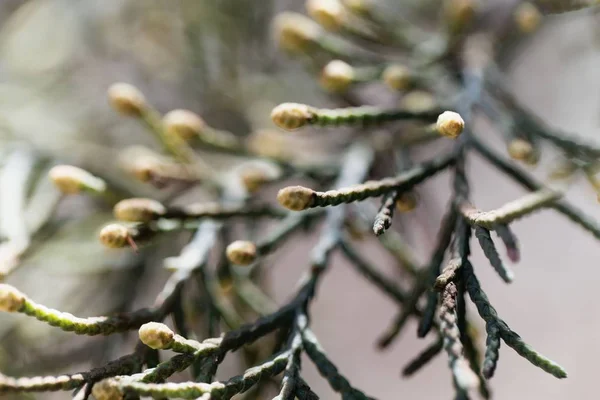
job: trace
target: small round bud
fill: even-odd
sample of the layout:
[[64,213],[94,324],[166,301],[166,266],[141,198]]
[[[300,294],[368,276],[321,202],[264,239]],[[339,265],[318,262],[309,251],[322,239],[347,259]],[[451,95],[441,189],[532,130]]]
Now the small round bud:
[[521,138],[517,138],[510,141],[507,149],[509,154],[512,159],[517,160],[524,161],[530,158],[534,152],[531,143]]
[[173,343],[175,334],[171,329],[164,324],[155,322],[150,322],[141,326],[139,330],[139,338],[144,344],[153,349],[168,349]]
[[135,222],[149,222],[158,218],[166,213],[166,208],[159,202],[155,200],[144,198],[129,198],[131,199],[126,199],[119,202],[115,205],[113,211],[115,218],[122,221]]
[[275,17],[274,22],[274,33],[281,48],[290,52],[297,53],[303,53],[309,50],[312,45],[322,36],[323,32],[320,26],[302,14],[290,12],[283,12]]
[[297,211],[301,211],[307,209],[310,205],[313,199],[315,191],[309,188],[304,187],[300,186],[291,186],[282,189],[278,192],[277,199],[280,204],[284,207],[290,210]]
[[399,64],[393,64],[386,67],[383,72],[381,77],[385,84],[391,88],[395,90],[405,90],[409,89],[413,81],[413,77],[411,71],[406,66]]
[[80,168],[69,165],[58,165],[50,169],[48,175],[51,180],[60,191],[65,194],[77,194],[83,191],[88,191],[98,193],[103,193],[106,189],[106,184],[103,180]]
[[108,90],[108,95],[110,103],[115,110],[124,115],[139,117],[147,107],[147,103],[143,94],[133,85],[125,83],[114,83]]
[[271,118],[276,125],[285,130],[295,130],[305,125],[314,118],[315,109],[304,104],[294,103],[283,103],[273,109],[271,113]]
[[320,82],[322,87],[331,92],[343,92],[354,82],[355,76],[354,68],[345,62],[340,60],[333,60],[325,66],[322,72]]
[[529,2],[523,2],[516,7],[514,14],[514,18],[517,25],[520,31],[524,33],[531,33],[535,31],[539,26],[542,19],[542,15],[538,9],[535,5]]
[[226,251],[226,255],[229,261],[237,265],[246,266],[252,264],[256,260],[257,256],[257,249],[254,243],[247,241],[238,240],[233,242],[227,246]]
[[102,244],[109,248],[121,248],[125,247],[129,244],[130,236],[129,230],[124,226],[120,224],[109,224],[100,230],[99,238]]
[[20,310],[23,306],[26,298],[25,295],[12,286],[7,284],[0,284],[0,312],[16,312]]
[[403,96],[400,102],[400,107],[405,110],[417,113],[420,112],[426,112],[435,109],[438,105],[438,104],[434,96],[430,93],[426,91],[418,90],[413,90]]
[[409,212],[415,209],[418,204],[418,199],[414,192],[406,192],[401,195],[396,201],[395,205],[397,210],[401,212]]
[[173,110],[167,113],[163,118],[163,123],[168,134],[179,137],[185,140],[189,140],[200,135],[206,126],[204,120],[194,112],[187,110],[177,109],[179,110]]
[[294,151],[290,149],[289,142],[290,136],[285,134],[279,130],[260,130],[252,133],[247,140],[247,145],[250,151],[256,155],[271,158],[278,160],[286,160],[292,157]]
[[119,389],[118,385],[114,378],[108,378],[95,383],[92,389],[92,394],[96,400],[123,400],[123,395]]
[[457,138],[462,132],[464,128],[464,121],[458,113],[450,111],[446,111],[439,115],[436,124],[436,128],[439,134],[451,138]]
[[322,26],[329,31],[336,31],[340,29],[344,23],[345,15],[344,17],[345,10],[340,0],[307,0],[306,4],[306,8],[309,15]]

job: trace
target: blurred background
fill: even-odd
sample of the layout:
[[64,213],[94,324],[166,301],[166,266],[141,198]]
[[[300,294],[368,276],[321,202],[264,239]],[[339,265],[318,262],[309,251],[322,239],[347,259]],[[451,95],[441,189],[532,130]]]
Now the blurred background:
[[[284,10],[304,11],[302,1],[253,0],[175,1],[113,0],[1,0],[0,7],[0,213],[0,231],[5,236],[16,229],[9,215],[19,194],[9,190],[15,182],[37,176],[26,189],[31,196],[26,212],[33,226],[55,207],[57,212],[34,237],[19,266],[6,280],[40,303],[83,316],[133,309],[150,304],[168,275],[161,267],[163,257],[177,254],[183,243],[161,242],[149,252],[156,265],[141,266],[133,252],[105,250],[97,241],[98,228],[112,219],[109,205],[79,195],[61,200],[44,176],[53,162],[70,163],[89,169],[117,186],[162,199],[166,195],[123,176],[118,165],[119,153],[126,145],[158,146],[140,125],[115,113],[107,104],[106,89],[117,81],[134,83],[160,112],[182,107],[197,112],[212,126],[243,135],[274,127],[269,118],[271,108],[284,100],[324,106],[330,102],[312,75],[276,48],[270,29],[272,16]],[[500,281],[478,249],[474,249],[474,265],[485,290],[501,316],[535,348],[564,366],[570,374],[567,380],[556,380],[504,347],[492,387],[496,399],[596,399],[597,361],[600,357],[597,334],[600,323],[596,293],[600,275],[600,247],[592,237],[551,211],[543,211],[513,225],[522,247],[522,261],[515,267],[516,281],[508,286]],[[341,257],[336,257],[312,307],[313,327],[331,358],[356,387],[377,398],[442,399],[452,395],[451,380],[444,354],[411,379],[402,379],[400,369],[432,339],[417,340],[414,321],[389,350],[378,351],[374,343],[396,314],[395,306],[347,266]],[[586,11],[549,18],[521,47],[509,70],[513,92],[549,124],[597,141],[600,124],[600,18],[592,12]],[[133,339],[126,336],[79,338],[17,315],[0,315],[0,372],[13,376],[78,372],[123,355]],[[419,191],[421,203],[415,212],[403,217],[402,228],[424,262],[429,254],[449,192],[449,178],[440,176]],[[305,267],[315,237],[308,235],[289,242],[269,260],[268,291],[279,304],[288,299]],[[522,191],[475,156],[471,157],[469,169],[475,203],[488,210],[518,196]],[[410,10],[420,17],[435,14],[438,0],[387,0],[378,5],[391,14]],[[336,138],[323,147],[321,137],[309,130],[292,139],[322,158],[336,155]],[[391,276],[395,274],[394,262],[371,237],[364,240],[363,250],[370,260]],[[590,215],[600,218],[600,209],[591,188],[575,185],[568,196]],[[304,377],[323,399],[337,398],[309,361],[303,363]],[[225,378],[239,372],[241,366],[233,359],[221,372]],[[549,154],[533,172],[540,174],[554,160]],[[30,398],[67,398],[67,392]],[[494,134],[483,122],[478,122],[480,132]],[[274,197],[277,187],[264,195]]]

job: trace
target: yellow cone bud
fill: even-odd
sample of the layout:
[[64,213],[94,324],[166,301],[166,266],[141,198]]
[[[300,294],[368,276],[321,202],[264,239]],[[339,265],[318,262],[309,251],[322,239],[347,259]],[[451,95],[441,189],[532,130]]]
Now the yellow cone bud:
[[405,90],[409,89],[413,81],[413,77],[411,71],[406,66],[399,64],[392,64],[385,68],[382,74],[382,79],[386,85],[395,90]]
[[16,312],[20,310],[23,306],[26,298],[25,295],[12,286],[7,284],[0,284],[0,312]]
[[163,118],[163,123],[168,134],[180,137],[185,140],[189,140],[201,134],[204,129],[205,129],[206,125],[202,118],[192,111],[179,109],[177,110],[173,110],[167,113]]
[[48,176],[60,191],[66,194],[76,194],[85,191],[100,193],[104,192],[106,189],[106,184],[103,180],[80,168],[69,165],[59,165],[50,169]]
[[139,330],[139,338],[144,344],[153,349],[165,349],[171,346],[174,340],[175,333],[164,324],[155,322],[150,322],[141,326]]
[[135,222],[149,222],[158,218],[166,213],[166,208],[159,202],[151,199],[143,198],[129,198],[131,199],[126,199],[119,202],[115,205],[113,211],[115,218],[122,221]]
[[226,251],[226,255],[229,261],[237,265],[246,266],[252,264],[256,260],[257,256],[257,250],[255,244],[249,241],[238,240],[233,242],[227,246]]
[[133,85],[125,83],[114,83],[108,90],[109,102],[115,110],[124,115],[131,116],[140,116],[147,107],[146,99],[142,93]]
[[309,15],[322,26],[329,31],[337,31],[343,26],[345,17],[344,15],[345,10],[340,0],[307,0],[306,4],[306,8]]
[[285,12],[276,16],[274,20],[274,33],[280,47],[287,51],[295,53],[303,53],[309,50],[314,43],[319,40],[323,33],[322,28],[317,24],[302,14],[290,12]]
[[464,128],[464,121],[458,113],[450,111],[446,111],[439,115],[436,124],[436,128],[439,134],[451,138],[457,138],[462,132]]
[[520,138],[518,138],[510,141],[508,145],[508,152],[511,158],[517,160],[524,161],[530,158],[533,153],[533,148],[530,142]]
[[516,23],[520,30],[524,33],[531,33],[535,31],[539,26],[542,20],[542,15],[538,9],[535,5],[529,2],[523,2],[516,7],[514,14],[514,18]]
[[96,400],[123,400],[123,395],[119,390],[117,382],[112,378],[108,378],[94,384],[92,390],[92,394]]
[[271,117],[274,123],[281,128],[287,130],[296,130],[308,123],[314,116],[314,109],[311,107],[304,104],[294,103],[283,103],[276,107],[272,110]]
[[304,210],[309,207],[315,193],[312,189],[300,186],[292,186],[281,189],[278,193],[277,199],[280,204],[286,208],[295,211],[299,211]]
[[395,205],[397,210],[401,212],[409,212],[415,209],[418,204],[418,200],[416,195],[412,192],[406,192],[401,195],[396,201]]
[[130,234],[128,228],[120,224],[109,224],[100,230],[99,238],[102,244],[110,248],[123,248],[128,246],[129,242]]
[[400,103],[400,107],[408,111],[415,112],[426,112],[435,109],[438,105],[436,100],[434,96],[430,93],[425,91],[419,90],[413,90],[402,97]]
[[354,68],[345,62],[340,60],[333,60],[325,66],[322,72],[320,82],[322,87],[329,91],[336,92],[343,92],[354,82],[355,76]]

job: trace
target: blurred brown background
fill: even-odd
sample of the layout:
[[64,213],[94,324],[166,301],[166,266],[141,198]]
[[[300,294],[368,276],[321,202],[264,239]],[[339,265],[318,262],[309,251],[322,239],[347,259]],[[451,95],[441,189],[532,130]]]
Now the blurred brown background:
[[[269,110],[281,100],[326,104],[325,96],[307,72],[273,47],[268,24],[275,11],[303,8],[299,1],[213,0],[148,1],[140,0],[73,1],[69,0],[1,1],[0,8],[0,152],[19,146],[30,147],[60,160],[88,167],[119,180],[115,149],[128,144],[154,144],[138,125],[116,115],[107,106],[105,91],[115,81],[131,82],[141,88],[157,109],[187,108],[199,112],[210,124],[242,134],[258,128],[270,128]],[[600,276],[600,247],[592,237],[551,211],[543,211],[514,225],[524,253],[513,284],[507,286],[500,281],[477,248],[473,261],[483,286],[501,316],[535,348],[566,367],[570,378],[560,381],[533,367],[504,346],[492,386],[496,399],[597,399],[597,361],[600,357],[597,334],[600,323],[596,292]],[[353,384],[376,398],[443,399],[453,393],[444,355],[411,379],[401,379],[400,368],[426,345],[414,335],[416,328],[412,323],[390,350],[379,353],[374,343],[396,312],[394,305],[345,265],[345,260],[336,256],[312,309],[314,328],[327,352]],[[9,281],[39,302],[76,314],[91,315],[114,309],[129,280],[139,276],[128,254],[104,251],[97,242],[95,231],[111,216],[86,199],[75,198],[61,204],[58,228],[39,240],[34,251]],[[600,92],[598,16],[586,11],[548,19],[522,50],[511,70],[514,92],[548,123],[599,141]],[[116,354],[121,343],[119,338],[84,339],[61,333],[29,319],[0,314],[0,370],[11,375],[48,373],[53,365],[71,373]],[[441,177],[420,192],[425,204],[406,220],[406,231],[426,257],[448,194],[448,179]],[[271,258],[270,291],[279,302],[286,300],[303,270],[314,238],[297,238]],[[469,166],[475,203],[487,210],[517,196],[521,191],[474,156]],[[134,304],[144,305],[161,286],[166,273],[157,268],[141,282]],[[590,188],[574,187],[568,195],[590,214],[600,219],[600,209]],[[304,376],[322,398],[337,398],[308,361],[304,363]],[[364,248],[373,262],[392,275],[391,261],[371,238]],[[171,255],[175,249],[157,248],[157,255]],[[494,133],[482,123],[479,130],[493,137]],[[101,350],[90,359],[89,344]],[[401,2],[389,2],[390,10],[402,8]],[[549,155],[537,169],[553,161]],[[63,348],[64,360],[53,356]],[[67,398],[66,392],[52,398]],[[303,140],[316,140],[308,134]]]

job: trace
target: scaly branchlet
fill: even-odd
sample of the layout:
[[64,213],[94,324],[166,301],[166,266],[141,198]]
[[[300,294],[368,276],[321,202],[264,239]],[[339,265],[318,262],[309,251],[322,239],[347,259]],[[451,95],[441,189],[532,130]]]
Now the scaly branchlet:
[[[519,335],[512,331],[503,320],[500,319],[494,307],[492,307],[487,296],[481,288],[479,282],[474,274],[473,269],[469,262],[463,267],[466,275],[466,279],[465,286],[471,299],[475,304],[480,315],[486,322],[486,324],[493,324],[497,326],[499,336],[507,345],[515,350],[520,355],[535,365],[558,378],[566,378],[567,374],[564,369],[554,362],[548,359],[534,350],[521,339]],[[493,340],[488,344],[493,347],[488,356],[491,363],[497,357],[495,354],[498,346]],[[493,368],[488,366],[488,374],[493,374]]]
[[141,325],[152,320],[155,316],[155,312],[149,309],[144,309],[125,315],[118,315],[114,317],[98,317],[82,318],[76,317],[68,313],[57,311],[36,303],[10,285],[0,284],[0,311],[9,312],[18,312],[31,316],[52,326],[56,326],[62,330],[82,335],[107,335],[116,332],[121,332],[137,328]]
[[393,178],[388,178],[378,181],[371,181],[351,187],[325,192],[318,192],[311,189],[300,186],[287,187],[279,191],[277,198],[281,205],[293,211],[300,211],[308,208],[319,207],[334,206],[345,203],[360,201],[370,197],[377,197],[395,189],[400,192],[408,190],[430,177],[441,171],[454,162],[454,155],[450,154],[434,160],[420,164],[409,170],[400,174]]
[[[331,143],[300,143],[304,138],[259,130],[246,141],[243,135],[213,128],[194,112],[178,108],[163,115],[132,84],[118,83],[108,89],[109,102],[120,114],[137,119],[157,140],[163,153],[139,147],[121,153],[122,168],[140,182],[174,190],[152,199],[136,188],[123,188],[129,199],[112,202],[118,223],[103,227],[99,240],[109,248],[137,247],[137,243],[151,244],[156,236],[189,229],[196,231],[178,255],[163,260],[171,273],[153,306],[111,316],[81,318],[37,304],[12,286],[0,284],[0,311],[22,313],[68,332],[84,335],[106,335],[138,329],[140,341],[133,352],[82,374],[20,378],[0,377],[0,393],[75,390],[74,399],[118,400],[148,396],[164,398],[229,399],[256,387],[253,397],[261,397],[261,383],[283,373],[278,400],[319,399],[302,377],[301,360],[304,352],[333,389],[347,399],[371,399],[347,380],[324,351],[309,325],[311,308],[335,252],[340,251],[359,274],[401,308],[378,344],[388,347],[412,318],[417,317],[419,338],[433,331],[434,341],[404,368],[404,375],[413,374],[445,348],[458,399],[467,399],[477,387],[484,398],[490,396],[486,383],[497,368],[501,341],[538,367],[559,378],[567,377],[563,369],[528,346],[500,317],[481,288],[470,261],[471,236],[474,232],[484,253],[501,278],[509,283],[514,277],[500,257],[490,232],[495,232],[506,247],[508,260],[519,261],[519,243],[509,223],[544,207],[556,209],[600,239],[600,225],[563,199],[561,192],[547,188],[481,142],[475,121],[481,111],[502,133],[510,158],[535,166],[546,143],[557,149],[566,168],[562,177],[584,175],[597,193],[600,146],[553,128],[532,113],[512,95],[498,65],[507,65],[514,41],[537,29],[544,15],[596,5],[598,0],[529,0],[510,7],[506,13],[479,12],[479,0],[445,0],[439,29],[420,30],[413,21],[378,14],[377,4],[370,0],[307,0],[308,17],[288,11],[275,17],[274,30],[279,46],[302,59],[339,109],[323,109],[299,103],[282,103],[270,115],[275,125],[288,131],[310,126],[359,128],[331,138]],[[390,229],[395,210],[406,212],[417,207],[416,187],[444,170],[453,174],[448,211],[443,219],[434,251],[422,269],[403,235]],[[307,268],[290,301],[278,308],[257,283],[261,268],[248,268],[299,232],[320,223],[321,234],[309,257]],[[37,229],[29,229],[29,213],[37,209],[27,190],[34,162],[22,167],[2,166],[0,182],[8,194],[0,202],[0,233],[9,239],[0,249],[5,250],[18,239],[27,243],[7,261],[0,256],[0,269],[24,254]],[[474,149],[495,167],[531,192],[488,213],[471,205],[467,161]],[[407,276],[402,286],[383,274],[350,240],[364,237],[370,226]],[[106,182],[73,166],[56,166],[48,175],[64,194],[87,192],[109,196]],[[279,203],[296,214],[270,205],[255,193],[266,185],[290,177],[300,177],[319,190],[301,186],[282,187],[277,196]],[[248,362],[243,374],[220,382],[214,379],[227,353],[240,349]],[[481,357],[465,298],[467,293],[486,324],[486,353]],[[411,147],[437,139],[446,149],[430,161],[413,164]],[[258,218],[281,218],[266,235],[259,235]],[[263,344],[249,345],[274,332],[278,343],[263,355]],[[213,199],[199,203],[180,203],[197,189]],[[167,382],[177,373],[188,369],[193,375],[186,383]],[[366,201],[349,207],[345,204],[382,196],[380,209]],[[157,350],[172,350],[177,354],[157,362]],[[380,175],[392,165],[397,176]],[[206,321],[206,333],[191,330]],[[249,239],[229,242],[239,232]],[[191,285],[200,296],[187,299]],[[260,315],[256,321],[244,324],[248,315]],[[173,329],[161,323],[172,317]],[[502,24],[487,24],[488,15]],[[232,329],[218,335],[222,324]],[[226,162],[214,162],[223,154]],[[209,339],[195,341],[196,334]]]
[[272,110],[271,117],[274,123],[281,128],[287,130],[295,130],[307,125],[326,126],[355,125],[361,125],[366,126],[380,124],[385,122],[407,120],[415,120],[432,121],[440,114],[434,110],[429,110],[422,112],[414,112],[401,109],[387,109],[371,106],[367,106],[333,109],[320,109],[303,104],[293,103],[283,103]]
[[455,380],[458,386],[462,389],[468,391],[476,388],[479,382],[477,375],[471,370],[466,359],[464,357],[462,344],[460,338],[460,333],[457,325],[456,306],[456,299],[458,292],[455,283],[449,283],[445,288],[442,297],[441,305],[439,309],[440,321],[440,331],[443,338],[444,346],[449,358],[449,363]]
[[556,201],[562,197],[562,193],[556,190],[544,189],[529,194],[506,204],[495,210],[485,212],[477,209],[470,204],[464,203],[461,207],[461,212],[470,224],[480,226],[489,230],[494,230],[497,225],[506,225],[520,218],[549,205]]
[[546,14],[554,14],[568,12],[590,7],[598,6],[600,5],[600,1],[596,0],[536,0],[532,2],[537,5],[542,12]]

